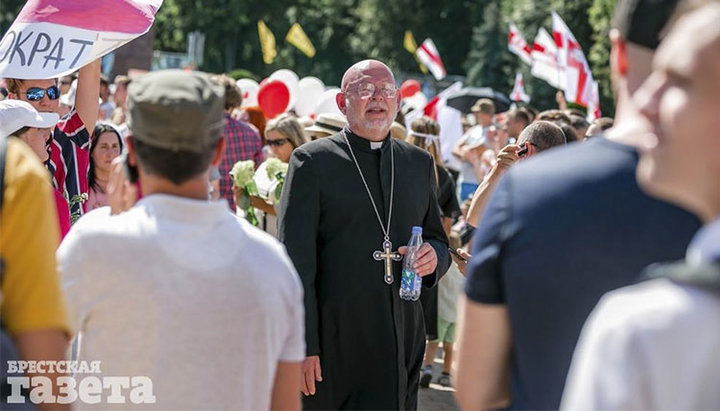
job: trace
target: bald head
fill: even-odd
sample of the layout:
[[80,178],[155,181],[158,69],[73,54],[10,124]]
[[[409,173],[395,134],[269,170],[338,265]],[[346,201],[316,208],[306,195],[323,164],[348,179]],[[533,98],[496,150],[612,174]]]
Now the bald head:
[[341,84],[341,90],[336,97],[336,101],[341,112],[346,115],[349,128],[359,136],[374,141],[380,141],[386,138],[400,106],[401,97],[395,85],[395,80],[393,74],[386,64],[376,60],[363,60],[350,67],[344,74]]
[[358,81],[358,80],[371,73],[380,74],[384,74],[390,77],[392,83],[394,83],[394,76],[389,67],[380,61],[371,59],[367,59],[356,63],[346,70],[343,76],[341,84],[341,88],[343,91],[347,90],[347,86]]

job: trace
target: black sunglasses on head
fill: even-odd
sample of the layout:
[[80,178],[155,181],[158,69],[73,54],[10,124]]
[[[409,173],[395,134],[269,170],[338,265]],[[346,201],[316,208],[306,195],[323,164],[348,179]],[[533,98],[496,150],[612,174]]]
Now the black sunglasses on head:
[[281,146],[290,141],[288,140],[290,139],[284,138],[282,139],[277,139],[273,140],[267,139],[266,142],[269,146]]
[[43,99],[46,93],[50,100],[55,100],[59,98],[60,92],[57,86],[54,85],[47,88],[48,89],[43,89],[38,87],[34,87],[30,88],[25,91],[26,97],[28,101],[39,101]]

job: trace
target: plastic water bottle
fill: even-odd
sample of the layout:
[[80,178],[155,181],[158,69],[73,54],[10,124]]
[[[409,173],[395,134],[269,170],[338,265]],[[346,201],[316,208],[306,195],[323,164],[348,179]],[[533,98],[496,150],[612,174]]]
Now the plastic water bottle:
[[402,299],[411,301],[415,301],[419,299],[421,292],[422,282],[422,278],[415,273],[413,266],[417,258],[417,252],[423,242],[422,237],[422,227],[413,226],[411,239],[407,245],[408,249],[403,261],[403,266],[399,294]]

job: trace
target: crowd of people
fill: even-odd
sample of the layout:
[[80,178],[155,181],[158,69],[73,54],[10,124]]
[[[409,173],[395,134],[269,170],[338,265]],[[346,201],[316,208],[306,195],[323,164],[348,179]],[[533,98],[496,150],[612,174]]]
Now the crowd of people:
[[[338,112],[301,117],[291,109],[270,119],[245,101],[237,82],[227,75],[173,70],[154,71],[134,78],[118,75],[112,83],[101,75],[99,60],[58,79],[2,79],[0,110],[0,310],[2,314],[2,407],[105,408],[117,392],[95,404],[84,397],[63,403],[65,372],[30,368],[20,375],[5,362],[99,361],[98,377],[148,377],[150,390],[114,407],[172,409],[418,409],[418,392],[433,383],[454,388],[462,409],[712,409],[720,407],[720,368],[714,366],[720,338],[714,319],[720,318],[720,201],[720,134],[720,3],[715,0],[619,0],[609,37],[617,115],[592,121],[557,95],[558,108],[539,112],[525,103],[500,113],[493,98],[478,98],[466,113],[419,115],[405,103],[391,68],[376,59],[357,62],[344,72],[336,98]],[[405,273],[401,259],[412,255],[422,289],[419,302],[403,300],[399,292]],[[48,378],[49,396],[32,395],[37,384],[17,385],[11,377]],[[416,250],[407,248],[412,232],[422,228],[423,244]],[[434,376],[433,364],[442,344],[443,372]],[[247,176],[236,175],[245,161],[252,165]],[[80,390],[86,374],[73,374]]]

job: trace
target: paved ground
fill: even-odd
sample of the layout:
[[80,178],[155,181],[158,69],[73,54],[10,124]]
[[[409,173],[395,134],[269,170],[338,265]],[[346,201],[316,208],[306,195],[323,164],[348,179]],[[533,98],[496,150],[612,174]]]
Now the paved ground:
[[429,388],[419,388],[418,409],[421,411],[455,411],[459,409],[454,399],[455,390],[450,387],[446,387],[436,384],[437,379],[440,375],[442,371],[442,351],[440,348],[434,363],[434,371],[432,380]]

